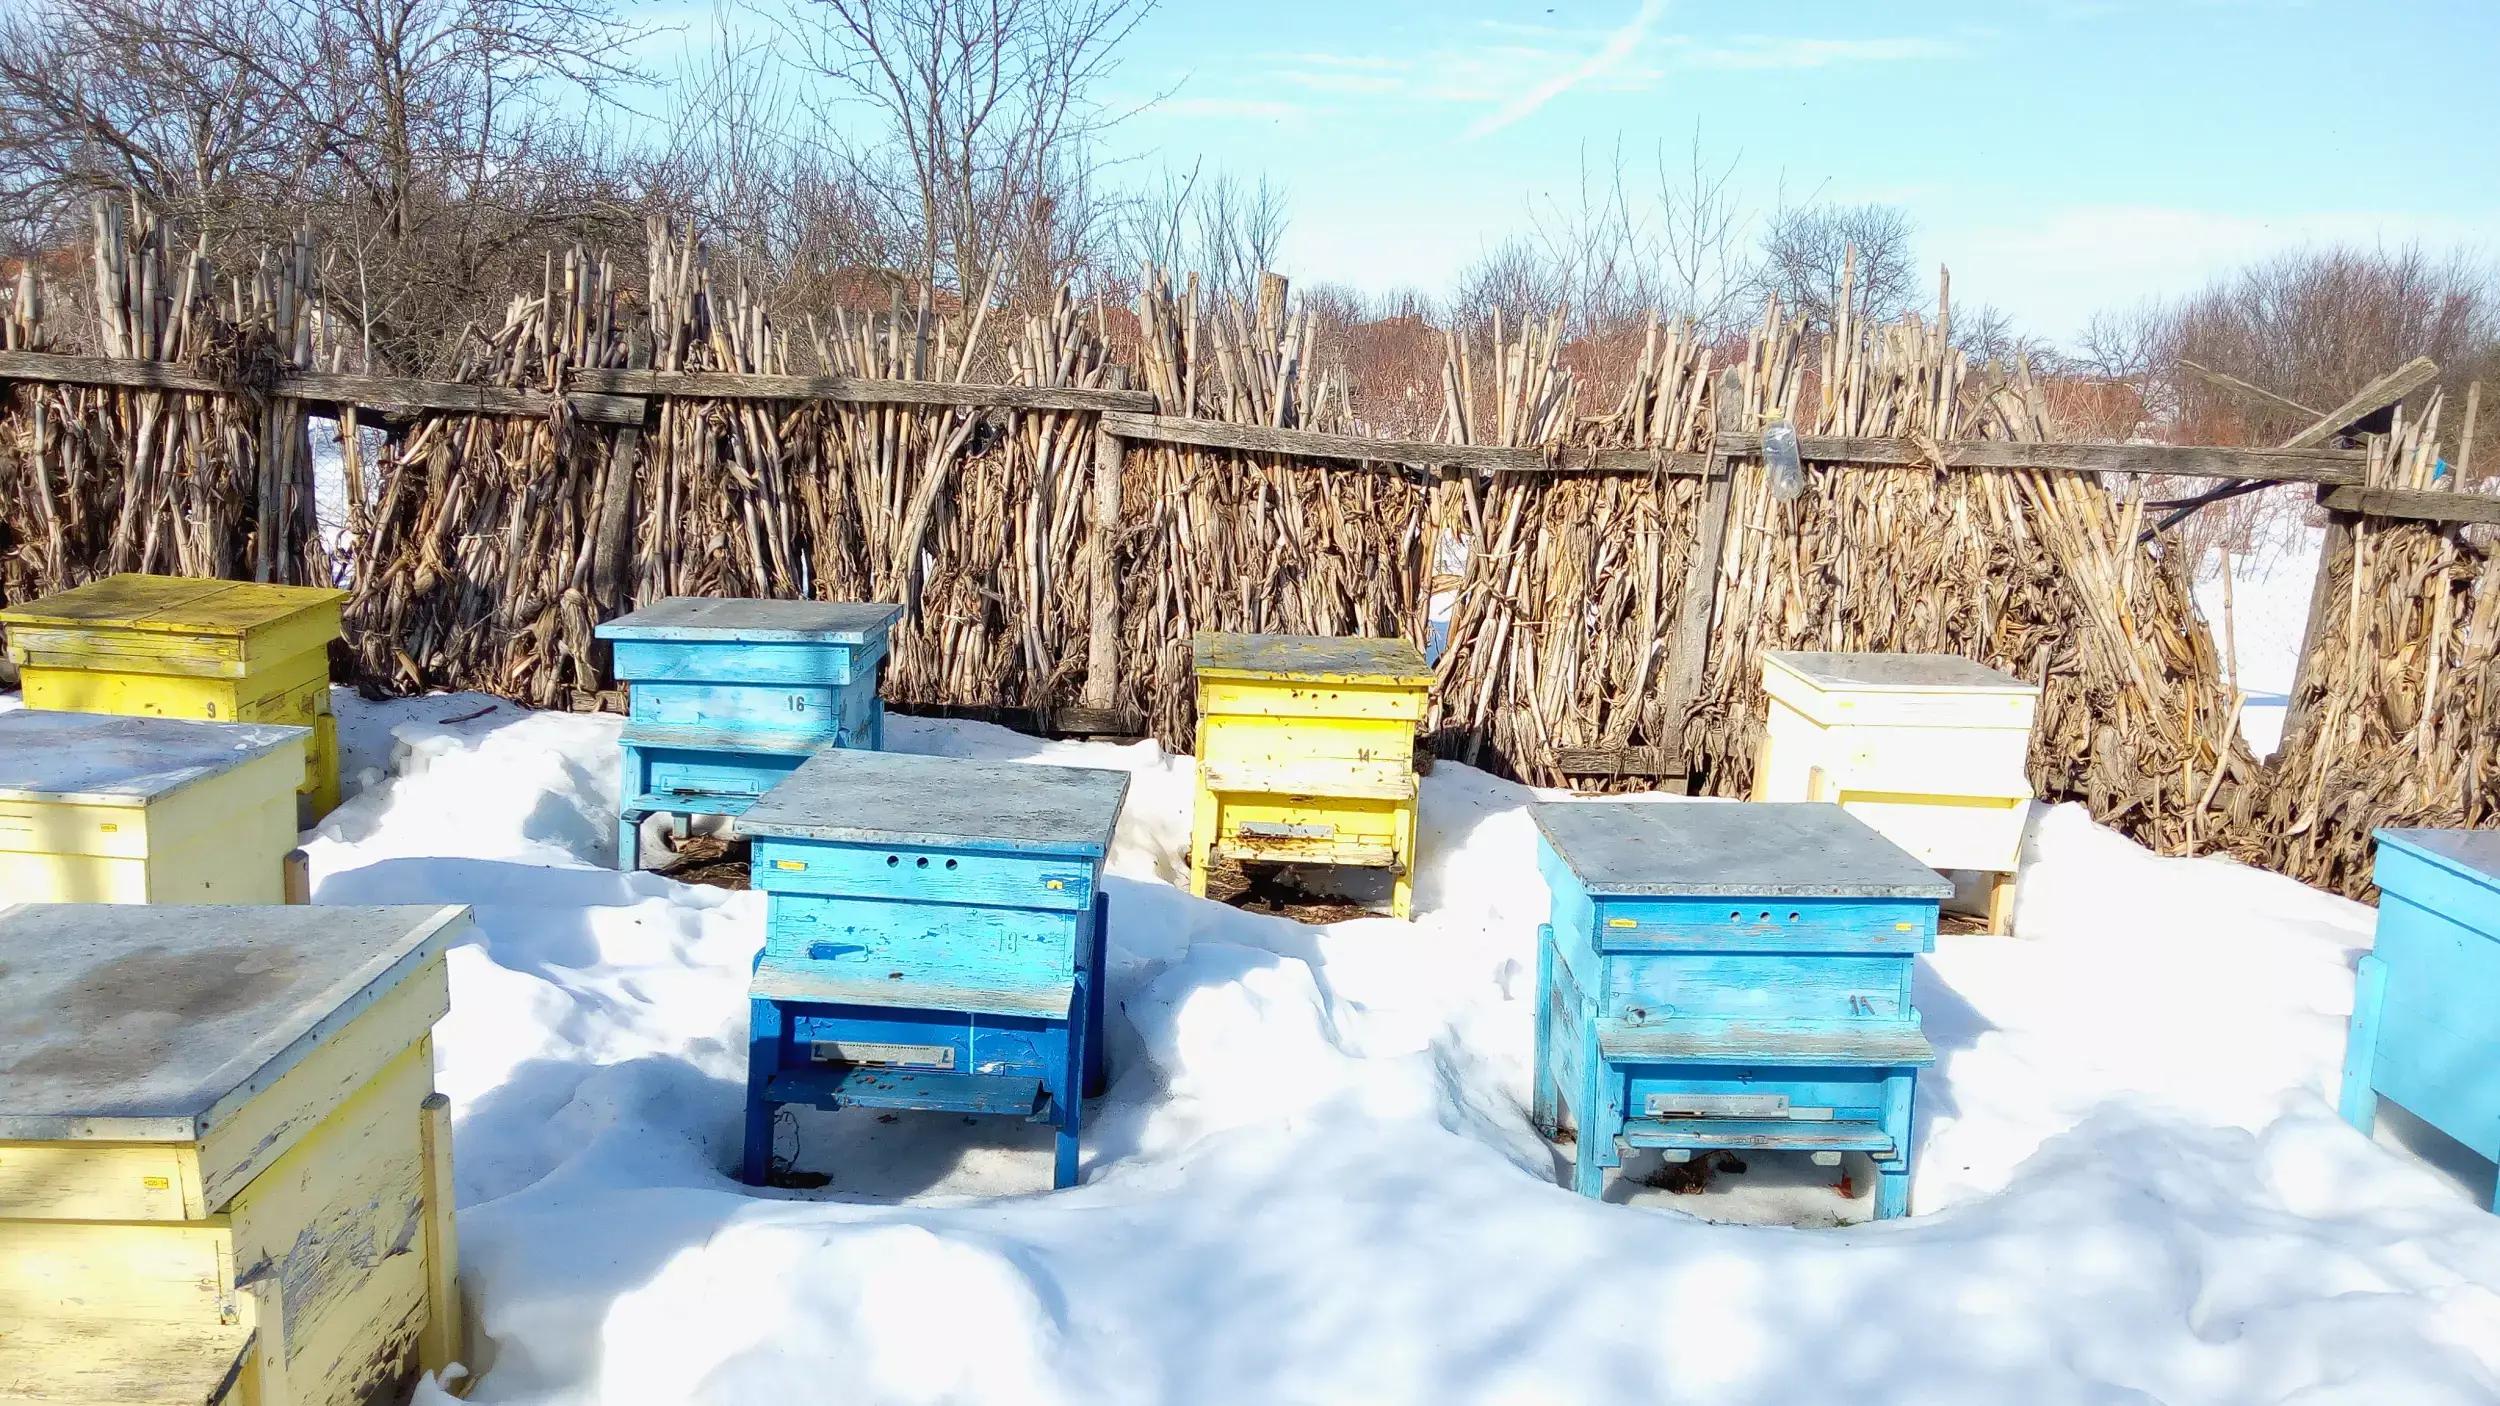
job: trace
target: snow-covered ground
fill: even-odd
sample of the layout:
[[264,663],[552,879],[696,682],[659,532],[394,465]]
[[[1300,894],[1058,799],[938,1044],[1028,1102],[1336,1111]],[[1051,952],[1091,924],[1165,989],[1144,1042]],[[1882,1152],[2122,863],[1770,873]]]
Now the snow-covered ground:
[[1145,745],[1045,743],[981,725],[890,719],[898,749],[1122,767],[1136,777],[1112,859],[1111,1093],[1087,1126],[1081,1188],[1050,1193],[1046,1131],[933,1117],[810,1116],[781,1145],[835,1180],[818,1193],[737,1185],[747,964],[761,941],[762,898],[611,871],[615,719],[530,713],[462,695],[367,706],[339,693],[353,798],[310,840],[319,902],[471,902],[478,935],[452,953],[454,1010],[437,1032],[441,1085],[455,1101],[459,1220],[482,1402],[1546,1403],[1589,1402],[2462,1403],[2500,1401],[2500,1219],[2483,1210],[2492,1172],[2417,1129],[2428,1160],[2354,1135],[2330,1109],[2367,909],[2228,862],[2156,859],[2066,806],[2041,817],[2012,939],[1947,935],[1919,972],[1919,1001],[1942,1061],[1920,1084],[1914,1217],[1876,1226],[1814,1166],[1764,1156],[1695,1197],[1618,1181],[1602,1205],[1570,1195],[1526,1113],[1534,932],[1545,908],[1523,788],[1447,763],[1426,779],[1417,919],[1308,927],[1189,898],[1181,888],[1192,764]]

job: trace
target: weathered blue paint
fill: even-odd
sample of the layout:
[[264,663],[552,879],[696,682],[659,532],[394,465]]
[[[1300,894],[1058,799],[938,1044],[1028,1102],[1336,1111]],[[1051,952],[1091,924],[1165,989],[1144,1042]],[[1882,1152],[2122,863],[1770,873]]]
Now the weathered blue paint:
[[[2378,830],[2374,877],[2381,891],[2374,951],[2360,962],[2339,1107],[2345,1119],[2366,1133],[2374,1125],[2378,1099],[2390,1099],[2487,1159],[2500,1161],[2500,1001],[2493,997],[2500,990],[2500,830]],[[2495,1188],[2494,1209],[2500,1212],[2500,1188]]]
[[623,734],[618,845],[620,868],[638,867],[640,823],[647,815],[740,814],[821,747],[878,749],[882,744],[883,705],[876,687],[898,606],[778,600],[671,598],[598,627],[597,636],[612,643],[615,675],[629,688],[628,722]]
[[1680,1156],[1718,1148],[1866,1153],[1877,1169],[1876,1216],[1907,1214],[1915,1069],[1934,1059],[1910,999],[1916,954],[1932,949],[1943,880],[1835,806],[1556,802],[1533,807],[1540,831],[1539,866],[1551,893],[1550,921],[1541,927],[1532,1116],[1550,1137],[1568,1120],[1577,1130],[1573,1188],[1594,1198],[1627,1147],[1659,1148]]
[[753,978],[745,1179],[760,1184],[770,1172],[773,1108],[786,1103],[1014,1116],[1056,1126],[1055,1185],[1074,1185],[1084,1098],[1099,1092],[1104,1078],[1101,1031],[1108,906],[1100,874],[1129,780],[1124,773],[840,750],[815,753],[745,812],[741,827],[753,837],[752,885],[768,894],[765,942]]

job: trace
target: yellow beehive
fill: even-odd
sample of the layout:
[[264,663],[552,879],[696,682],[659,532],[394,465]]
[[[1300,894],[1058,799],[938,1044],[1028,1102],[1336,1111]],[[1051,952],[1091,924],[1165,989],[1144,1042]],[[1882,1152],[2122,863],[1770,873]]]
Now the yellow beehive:
[[1416,828],[1415,744],[1433,676],[1416,647],[1405,640],[1204,633],[1194,639],[1199,770],[1191,855],[1193,891],[1204,896],[1212,859],[1387,868],[1393,875],[1392,911],[1402,919],[1410,914]]
[[1988,909],[1992,931],[2006,932],[2031,792],[2025,765],[2040,690],[2010,675],[1949,654],[1771,652],[1764,654],[1764,685],[1770,708],[1752,794],[1762,801],[1824,800],[1837,803],[1921,861],[1937,868],[1994,873]]
[[461,1354],[447,1106],[434,1091],[430,1028],[449,1008],[444,946],[467,923],[465,908],[293,908],[0,906],[0,1033],[0,1402],[230,1402],[248,1406],[342,1406],[404,1399],[418,1369],[440,1370]]
[[314,731],[302,779],[300,824],[309,825],[336,807],[339,793],[337,749],[329,691],[328,645],[340,636],[342,590],[123,573],[1,612],[11,659],[21,668],[24,702],[34,708],[302,726]]
[[285,865],[297,835],[296,785],[302,774],[308,729],[19,709],[0,714],[0,902],[197,903],[278,903],[286,900]]

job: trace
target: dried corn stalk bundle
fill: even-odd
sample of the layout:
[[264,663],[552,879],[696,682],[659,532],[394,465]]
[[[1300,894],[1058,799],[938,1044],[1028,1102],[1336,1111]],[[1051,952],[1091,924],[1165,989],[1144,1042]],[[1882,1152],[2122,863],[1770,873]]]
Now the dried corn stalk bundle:
[[[823,403],[794,413],[783,435],[803,447],[812,468],[798,480],[819,597],[900,601],[910,608],[895,633],[886,692],[899,703],[1031,713],[1065,701],[1080,680],[1089,599],[1081,558],[1092,533],[1093,416],[1077,413]],[[837,373],[878,379],[964,382],[982,353],[1002,358],[1008,384],[1101,389],[1113,378],[1099,321],[1061,290],[1047,313],[1027,318],[1020,334],[994,350],[981,344],[986,299],[961,334],[926,305],[875,321],[837,316],[835,327],[810,329],[819,363]]]
[[[2299,719],[2272,768],[2262,823],[2263,861],[2289,875],[2360,898],[2370,896],[2371,831],[2378,826],[2488,827],[2500,823],[2500,558],[2487,534],[2452,524],[2357,518],[2347,547],[2329,562],[2327,588],[2292,708]],[[2373,442],[2366,472],[2372,486],[2425,489],[2455,484],[2432,476],[2439,406],[2435,397],[2422,414]]]
[[[1136,444],[1125,455],[1119,554],[1124,639],[1117,706],[1138,711],[1165,746],[1187,749],[1195,722],[1190,637],[1203,630],[1423,638],[1429,490],[1419,477],[1402,471],[1161,444]],[[1168,280],[1150,273],[1139,306],[1139,371],[1164,412],[1238,423],[1319,430],[1349,430],[1343,380],[1310,372],[1311,318],[1289,308],[1284,280],[1267,275],[1253,306],[1202,307],[1193,281],[1177,298]]]
[[[2044,688],[2029,770],[2041,797],[2085,799],[2098,817],[2166,853],[2218,846],[2246,851],[2257,765],[2240,740],[2220,657],[2191,602],[2183,560],[2138,546],[2142,505],[2075,473],[1906,469],[1815,470],[1805,495],[1780,503],[1757,467],[1738,473],[1704,694],[1685,730],[1688,752],[1719,794],[1746,794],[1763,719],[1759,656],[1771,649],[1930,651],[1958,654],[2010,671]],[[1745,417],[1790,414],[1802,433],[1927,439],[2042,439],[2048,428],[2026,366],[1972,384],[1966,357],[1951,347],[1945,326],[1914,319],[1878,329],[1844,328],[1826,341],[1814,377],[1794,375],[1801,326],[1791,323],[1758,340],[1743,368]]]
[[[429,412],[414,418],[391,439],[372,465],[379,486],[370,512],[357,511],[351,524],[353,591],[347,610],[347,637],[367,680],[395,689],[479,688],[543,707],[568,702],[599,687],[590,632],[599,615],[591,593],[597,511],[609,461],[597,437],[560,415],[548,420]],[[554,391],[572,366],[622,365],[624,353],[611,266],[575,249],[558,266],[550,261],[538,293],[514,297],[498,330],[469,337],[458,366],[461,381],[512,388]]]
[[[18,381],[0,412],[0,600],[22,600],[116,571],[149,571],[285,582],[328,581],[315,524],[304,418],[296,403],[263,396]],[[107,358],[166,363],[248,386],[271,385],[284,367],[309,365],[313,330],[311,243],[305,237],[243,279],[221,282],[198,249],[178,249],[171,228],[139,208],[98,203],[91,263],[98,317],[91,344]],[[10,349],[51,350],[41,285],[31,267],[23,273],[0,329]]]
[[[1700,485],[1693,476],[1500,472],[1454,479],[1443,487],[1436,522],[1447,571],[1435,584],[1449,601],[1448,641],[1437,663],[1435,743],[1444,753],[1550,785],[1563,781],[1553,759],[1559,748],[1653,746],[1674,742],[1684,720],[1669,715],[1667,658],[1697,521]],[[1443,431],[1458,442],[1690,450],[1707,445],[1709,354],[1687,327],[1650,325],[1639,361],[1611,412],[1575,423],[1576,382],[1560,365],[1560,318],[1530,325],[1513,341],[1498,316],[1491,324],[1486,372],[1478,376],[1464,335],[1447,339]]]

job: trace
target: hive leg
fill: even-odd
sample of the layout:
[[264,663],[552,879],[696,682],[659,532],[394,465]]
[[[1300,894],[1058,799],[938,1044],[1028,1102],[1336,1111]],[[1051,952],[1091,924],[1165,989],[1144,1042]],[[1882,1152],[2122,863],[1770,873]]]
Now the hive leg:
[[437,1374],[465,1357],[464,1320],[458,1285],[457,1243],[455,1234],[449,1103],[445,1095],[432,1093],[420,1105],[424,1181],[426,1320],[417,1345],[420,1369]]
[[1211,854],[1216,839],[1219,816],[1219,801],[1215,794],[1206,788],[1202,779],[1196,797],[1193,818],[1190,859],[1190,887],[1193,895],[1203,898],[1207,896]]
[[1396,867],[1393,882],[1391,910],[1394,917],[1403,920],[1411,918],[1417,820],[1416,802],[1410,798],[1397,812],[1394,841]]
[[617,837],[618,867],[621,872],[632,873],[640,867],[639,844],[639,828],[642,817],[638,814],[626,812],[619,816]]
[[778,1067],[784,1017],[778,1002],[761,998],[751,1000],[750,1057],[741,1179],[749,1185],[763,1186],[769,1177],[773,1135],[774,1107],[765,1096],[769,1080]]
[[1552,988],[1552,930],[1550,925],[1540,925],[1539,931],[1532,1081],[1532,1124],[1544,1136],[1551,1140],[1558,1135],[1560,1088],[1551,1066],[1552,1043],[1551,1016]]
[[1590,1072],[1583,1080],[1574,1112],[1577,1126],[1573,1187],[1578,1194],[1595,1200],[1602,1196],[1605,1171],[1601,1150],[1612,1141],[1614,1130],[1610,1127],[1598,1089],[1603,1061],[1592,1054]]
[[2360,957],[2357,973],[2354,1010],[2350,1019],[2338,1110],[2346,1122],[2367,1136],[2374,1130],[2378,1099],[2374,1084],[2374,1066],[2380,1016],[2386,989],[2386,964],[2373,953]]
[[[1054,1189],[1067,1189],[1078,1184],[1080,1137],[1085,1073],[1094,1057],[1084,1019],[1072,1018],[1069,1025],[1067,1059],[1060,1076],[1064,1087],[1060,1125],[1054,1148]],[[1092,1007],[1094,981],[1091,974],[1080,973],[1072,1017]]]
[[1994,935],[2011,935],[2017,875],[2013,873],[2000,873],[1992,876],[1987,908],[1988,932]]
[[1094,905],[1094,930],[1091,963],[1091,977],[1087,985],[1086,1036],[1084,1042],[1083,1091],[1087,1098],[1100,1096],[1107,1087],[1107,1038],[1104,1025],[1107,982],[1107,939],[1109,904],[1107,894],[1097,893]]
[[1910,1204],[1910,1157],[1915,1070],[1902,1070],[1887,1076],[1884,1090],[1883,1125],[1893,1144],[1891,1154],[1874,1159],[1877,1175],[1875,1219],[1890,1219],[1908,1215]]

